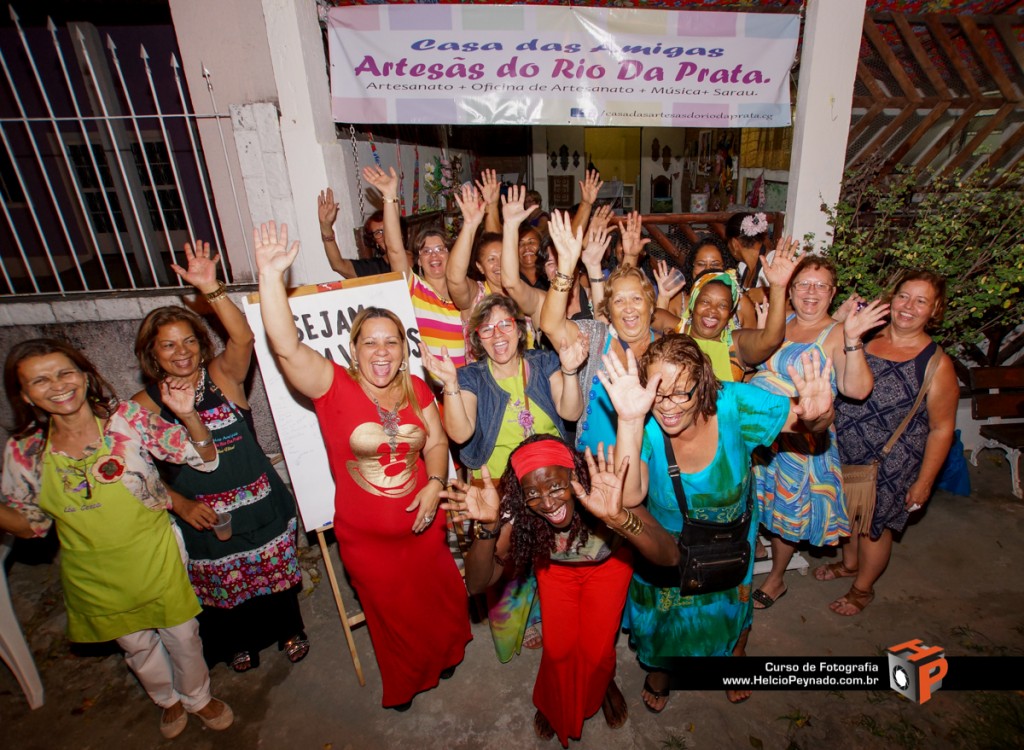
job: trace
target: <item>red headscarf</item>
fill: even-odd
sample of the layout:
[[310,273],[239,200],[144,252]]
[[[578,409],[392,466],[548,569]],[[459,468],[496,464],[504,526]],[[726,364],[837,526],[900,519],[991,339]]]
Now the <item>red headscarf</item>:
[[559,466],[574,470],[575,466],[574,458],[570,449],[563,443],[557,440],[540,440],[520,447],[511,455],[510,462],[517,477],[521,481],[523,477],[536,469],[551,466]]

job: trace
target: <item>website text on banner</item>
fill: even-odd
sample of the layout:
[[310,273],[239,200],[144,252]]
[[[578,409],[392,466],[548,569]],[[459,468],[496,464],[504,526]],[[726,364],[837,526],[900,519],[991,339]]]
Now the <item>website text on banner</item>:
[[791,125],[789,72],[793,63],[800,26],[798,15],[535,6],[377,5],[334,7],[328,12],[332,102],[335,121],[356,123],[497,124],[718,127],[779,127]]

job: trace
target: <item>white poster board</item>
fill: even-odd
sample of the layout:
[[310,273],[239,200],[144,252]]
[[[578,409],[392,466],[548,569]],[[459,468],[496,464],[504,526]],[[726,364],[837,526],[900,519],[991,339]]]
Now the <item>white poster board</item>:
[[[267,342],[258,297],[255,293],[245,300],[245,315],[255,335],[255,352],[304,527],[308,532],[333,522],[335,488],[317,418],[311,402],[289,388]],[[372,306],[387,308],[396,314],[404,323],[410,347],[410,373],[424,377],[418,329],[407,283],[400,273],[391,273],[319,286],[305,286],[290,291],[289,300],[298,335],[301,341],[341,366],[349,364],[349,333],[352,320],[361,309]]]

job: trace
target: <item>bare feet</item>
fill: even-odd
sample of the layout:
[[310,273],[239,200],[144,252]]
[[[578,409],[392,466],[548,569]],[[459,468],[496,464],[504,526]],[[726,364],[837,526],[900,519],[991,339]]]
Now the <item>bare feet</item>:
[[727,690],[726,693],[729,701],[734,704],[738,704],[744,702],[750,698],[753,692],[749,690]]
[[624,725],[628,717],[628,709],[625,699],[613,678],[609,683],[602,705],[602,711],[607,724],[610,728],[615,729],[619,728]]
[[663,711],[668,701],[670,690],[670,673],[659,671],[650,671],[645,679],[641,695],[645,705],[651,712],[656,713]]
[[538,710],[535,714],[533,723],[535,732],[540,739],[545,740],[551,740],[555,735],[554,730],[545,716]]

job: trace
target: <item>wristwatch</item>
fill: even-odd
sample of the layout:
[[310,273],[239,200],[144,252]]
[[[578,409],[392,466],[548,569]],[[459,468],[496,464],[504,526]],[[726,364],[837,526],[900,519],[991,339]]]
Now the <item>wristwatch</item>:
[[489,540],[496,539],[500,534],[501,526],[500,524],[493,530],[486,529],[482,522],[475,522],[474,527],[474,537],[478,540]]

